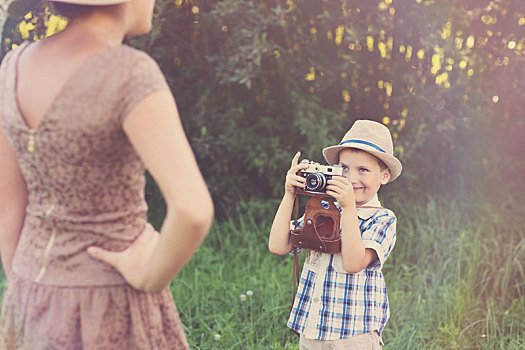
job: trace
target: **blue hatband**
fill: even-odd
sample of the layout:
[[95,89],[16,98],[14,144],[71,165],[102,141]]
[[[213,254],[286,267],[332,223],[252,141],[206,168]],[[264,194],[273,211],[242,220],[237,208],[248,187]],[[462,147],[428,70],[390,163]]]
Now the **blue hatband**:
[[341,145],[349,143],[355,143],[364,144],[372,147],[376,149],[381,152],[386,153],[386,151],[374,144],[366,141],[353,139],[351,140],[347,140],[340,143],[339,145]]

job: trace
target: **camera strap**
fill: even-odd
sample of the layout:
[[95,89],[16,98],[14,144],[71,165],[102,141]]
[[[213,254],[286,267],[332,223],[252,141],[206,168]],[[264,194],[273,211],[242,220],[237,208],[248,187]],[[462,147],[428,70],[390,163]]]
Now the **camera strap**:
[[[289,315],[291,314],[293,307],[298,286],[300,279],[300,271],[299,267],[298,254],[297,250],[300,248],[293,246],[293,272],[292,276],[293,278],[293,289],[292,300],[289,311]],[[298,229],[297,228],[298,214],[298,208],[299,206],[297,192],[294,196],[294,200],[293,204],[294,210],[294,230]],[[299,336],[298,332],[292,329],[292,332]]]

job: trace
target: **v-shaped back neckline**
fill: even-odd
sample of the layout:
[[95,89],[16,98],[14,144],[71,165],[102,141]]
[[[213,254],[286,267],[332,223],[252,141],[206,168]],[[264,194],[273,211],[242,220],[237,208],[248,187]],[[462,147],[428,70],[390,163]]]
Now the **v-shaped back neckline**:
[[18,94],[19,64],[20,58],[22,54],[32,43],[25,42],[17,54],[14,58],[14,95],[15,104],[20,118],[25,127],[30,131],[35,132],[40,129],[45,122],[48,116],[53,109],[57,102],[64,93],[66,89],[83,70],[94,58],[99,56],[103,53],[109,51],[113,48],[122,46],[123,44],[108,46],[98,50],[90,54],[80,62],[80,63],[64,81],[58,90],[58,93],[55,95],[35,126],[31,126],[23,111],[19,102]]

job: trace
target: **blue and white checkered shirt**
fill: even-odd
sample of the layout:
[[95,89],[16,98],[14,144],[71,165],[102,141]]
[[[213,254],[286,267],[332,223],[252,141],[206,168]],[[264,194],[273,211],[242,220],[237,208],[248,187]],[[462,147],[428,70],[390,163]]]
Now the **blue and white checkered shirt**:
[[[348,274],[344,269],[341,254],[326,254],[313,251],[307,251],[307,255],[303,268],[297,292],[287,326],[309,339],[330,340],[341,339],[373,331],[381,333],[385,326],[390,314],[389,310],[386,284],[381,270],[396,241],[396,218],[393,212],[387,209],[358,208],[358,220],[362,238],[365,248],[375,249],[379,258],[360,272],[355,274]],[[381,206],[377,196],[365,205],[369,206]],[[303,217],[297,221],[300,228],[303,221]],[[291,228],[294,223],[292,219]]]

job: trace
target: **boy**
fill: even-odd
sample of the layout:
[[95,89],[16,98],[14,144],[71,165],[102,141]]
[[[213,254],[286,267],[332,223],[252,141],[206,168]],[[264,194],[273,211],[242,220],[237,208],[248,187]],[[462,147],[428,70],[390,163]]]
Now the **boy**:
[[[383,343],[380,335],[389,317],[389,311],[386,285],[381,269],[396,241],[396,218],[392,211],[381,207],[376,194],[379,188],[398,177],[402,169],[401,163],[393,155],[393,145],[389,129],[377,122],[359,119],[346,134],[340,144],[325,148],[322,153],[330,165],[338,164],[343,166],[344,174],[333,178],[327,182],[326,194],[336,199],[340,212],[341,254],[326,254],[308,250],[298,289],[287,325],[300,334],[300,349],[381,349]],[[309,165],[298,163],[300,151],[294,157],[286,178],[284,195],[273,222],[269,239],[269,249],[273,254],[284,255],[293,250],[290,240],[291,217],[296,187],[305,187],[305,179],[296,173]],[[302,226],[302,217],[298,222],[298,227]]]

